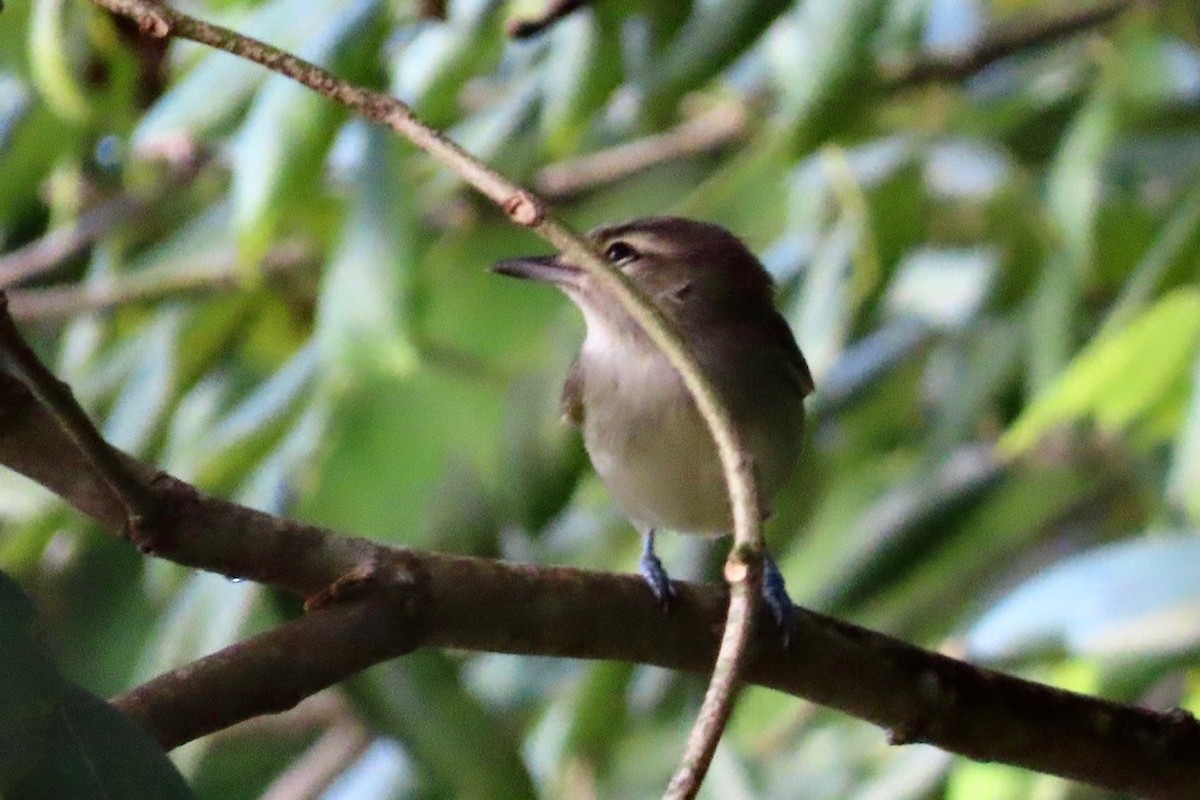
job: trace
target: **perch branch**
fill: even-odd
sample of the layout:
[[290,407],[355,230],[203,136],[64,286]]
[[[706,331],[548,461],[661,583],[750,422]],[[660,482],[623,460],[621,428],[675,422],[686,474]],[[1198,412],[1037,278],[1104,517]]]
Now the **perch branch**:
[[[241,576],[304,596],[326,598],[308,616],[158,678],[124,696],[118,703],[167,743],[179,742],[242,718],[280,709],[307,693],[338,682],[366,666],[422,646],[569,658],[619,660],[702,674],[712,668],[728,597],[722,586],[681,583],[671,615],[662,615],[638,577],[396,549],[274,516],[214,497],[120,454],[129,472],[152,493],[161,515],[175,520],[167,557],[180,564],[232,576]],[[825,616],[799,610],[792,647],[785,651],[769,623],[752,642],[742,679],[832,707],[887,729],[895,743],[920,741],[979,760],[1001,762],[1144,797],[1165,800],[1193,798],[1200,783],[1200,723],[1182,711],[1160,713],[1075,694],[984,669]],[[34,479],[112,532],[121,530],[124,508],[65,431],[22,380],[0,370],[0,463]],[[295,669],[297,648],[314,660],[290,680],[305,682],[303,689],[279,683]],[[205,712],[222,715],[220,721],[199,722],[195,698],[204,698]],[[236,693],[218,705],[202,687]]]

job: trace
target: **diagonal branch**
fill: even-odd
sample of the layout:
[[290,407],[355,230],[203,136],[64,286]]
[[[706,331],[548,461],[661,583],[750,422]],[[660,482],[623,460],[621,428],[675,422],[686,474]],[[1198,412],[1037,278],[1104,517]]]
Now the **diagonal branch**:
[[100,477],[124,510],[123,526],[127,538],[145,549],[147,545],[146,527],[153,505],[151,498],[152,489],[140,481],[118,451],[107,442],[93,425],[75,398],[69,386],[55,377],[21,336],[8,310],[6,294],[0,289],[0,365],[6,365],[13,375],[24,382],[41,405],[51,413],[68,440],[86,460],[91,471]]
[[725,633],[710,686],[680,764],[678,776],[690,776],[673,796],[691,797],[698,788],[732,708],[738,671],[751,633],[750,625],[760,592],[764,544],[757,483],[748,451],[717,390],[700,368],[691,347],[669,319],[621,271],[606,261],[587,241],[564,224],[550,217],[542,201],[471,155],[445,135],[423,123],[409,106],[391,96],[350,84],[318,66],[272,46],[146,0],[92,0],[96,5],[136,21],[147,35],[189,39],[240,56],[293,79],[374,121],[384,124],[452,170],[505,211],[514,223],[528,228],[555,246],[567,259],[586,271],[601,288],[615,298],[662,352],[681,377],[715,441],[725,475],[734,524],[734,543],[724,572],[733,581]]

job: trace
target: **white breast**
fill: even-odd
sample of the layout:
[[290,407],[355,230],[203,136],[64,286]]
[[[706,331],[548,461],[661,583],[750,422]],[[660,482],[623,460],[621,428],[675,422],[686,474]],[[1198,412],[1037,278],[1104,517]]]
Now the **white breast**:
[[622,339],[620,333],[592,323],[583,347],[587,368],[584,384],[584,441],[594,467],[627,517],[640,528],[663,528],[690,533],[713,535],[728,533],[730,525],[725,484],[715,448],[680,379],[662,355]]

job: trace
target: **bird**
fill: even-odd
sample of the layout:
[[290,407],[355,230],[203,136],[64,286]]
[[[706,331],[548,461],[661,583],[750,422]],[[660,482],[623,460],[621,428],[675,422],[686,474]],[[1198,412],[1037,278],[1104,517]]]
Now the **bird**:
[[[732,533],[733,521],[723,470],[712,436],[681,376],[616,298],[596,286],[590,274],[561,256],[529,256],[502,260],[491,267],[497,274],[551,284],[567,296],[583,313],[586,336],[567,374],[561,395],[564,420],[579,428],[592,465],[617,506],[644,538],[639,570],[659,603],[668,608],[676,592],[655,550],[655,535],[662,529],[711,537]],[[656,303],[689,342],[702,370],[713,382],[752,456],[766,520],[771,513],[771,502],[798,466],[805,422],[804,398],[815,389],[811,372],[787,322],[775,307],[775,283],[760,261],[738,237],[719,225],[680,217],[652,216],[596,228],[587,235],[592,245]],[[786,636],[794,620],[794,608],[779,570],[768,552],[764,559],[763,599]]]

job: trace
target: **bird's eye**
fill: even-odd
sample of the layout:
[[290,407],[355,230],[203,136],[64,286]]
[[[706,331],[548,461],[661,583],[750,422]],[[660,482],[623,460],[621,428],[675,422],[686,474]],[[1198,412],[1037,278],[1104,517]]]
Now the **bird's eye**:
[[625,242],[621,241],[615,241],[609,245],[605,251],[605,257],[611,262],[618,265],[631,261],[637,258],[639,254],[632,246]]

